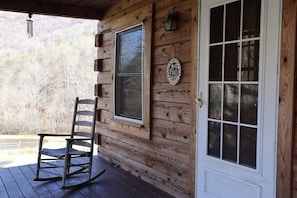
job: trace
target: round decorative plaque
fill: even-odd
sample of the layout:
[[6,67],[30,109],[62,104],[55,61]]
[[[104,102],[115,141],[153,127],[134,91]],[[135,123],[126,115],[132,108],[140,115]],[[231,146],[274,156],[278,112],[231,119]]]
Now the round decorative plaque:
[[175,85],[179,82],[181,75],[181,65],[178,59],[174,58],[173,58],[168,62],[167,69],[167,77],[168,81],[171,85]]

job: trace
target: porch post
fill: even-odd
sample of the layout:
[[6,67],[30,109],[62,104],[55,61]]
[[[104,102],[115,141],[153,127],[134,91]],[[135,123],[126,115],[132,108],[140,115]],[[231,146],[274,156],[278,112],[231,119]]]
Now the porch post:
[[279,94],[279,102],[278,125],[277,162],[277,185],[276,183],[277,190],[277,198],[288,198],[292,196],[292,145],[295,120],[294,111],[295,113],[295,107],[294,103],[295,95],[295,68],[296,62],[295,58],[296,50],[296,6],[297,2],[294,0],[283,0],[282,10],[281,41],[280,71]]

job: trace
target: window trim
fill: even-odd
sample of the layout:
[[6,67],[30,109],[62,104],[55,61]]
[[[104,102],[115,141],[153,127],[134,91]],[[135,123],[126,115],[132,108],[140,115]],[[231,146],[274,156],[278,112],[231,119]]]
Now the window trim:
[[[115,17],[110,23],[112,34],[113,42],[111,43],[112,53],[111,55],[112,59],[112,76],[111,99],[112,103],[111,112],[111,119],[109,125],[110,130],[118,131],[126,134],[144,139],[150,139],[150,109],[151,75],[151,57],[152,49],[151,51],[152,41],[152,26],[153,4],[151,4],[144,7],[138,9],[125,15],[123,19],[122,17],[119,18]],[[115,44],[116,46],[115,40],[116,32],[118,32],[137,25],[143,23],[144,42],[143,55],[144,53],[143,62],[143,95],[142,93],[143,101],[143,112],[142,123],[138,122],[133,119],[126,119],[122,117],[115,116],[115,102],[114,104],[115,96],[115,49],[116,51]]]

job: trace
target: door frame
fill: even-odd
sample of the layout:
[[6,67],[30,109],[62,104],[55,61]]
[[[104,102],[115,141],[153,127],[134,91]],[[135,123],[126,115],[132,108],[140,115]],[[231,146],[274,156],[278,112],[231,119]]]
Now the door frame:
[[[277,154],[278,146],[277,142],[278,138],[278,124],[279,114],[278,107],[279,85],[280,85],[279,80],[280,53],[280,40],[281,20],[281,16],[282,0],[277,0],[273,7],[267,2],[270,0],[262,0],[264,6],[266,10],[274,10],[272,11],[266,12],[261,22],[261,23],[265,23],[265,28],[262,28],[266,31],[268,31],[266,27],[270,25],[275,25],[278,27],[274,27],[278,30],[273,36],[264,31],[265,48],[269,50],[262,51],[265,62],[262,61],[264,66],[271,64],[276,64],[276,68],[273,70],[268,70],[271,74],[272,78],[264,78],[263,80],[264,84],[263,89],[271,88],[273,91],[269,94],[265,93],[265,98],[274,98],[276,99],[271,101],[263,100],[263,106],[262,111],[268,113],[272,108],[271,114],[276,122],[266,129],[274,131],[274,136],[273,144],[267,141],[262,143],[265,145],[276,145],[271,147],[273,150],[274,163],[273,188],[273,192],[274,196],[276,196]],[[197,44],[198,48],[197,53],[197,83],[196,92],[199,97],[200,75],[199,75],[201,63],[200,52],[201,47],[200,42],[201,38],[200,38],[202,26],[201,19],[201,0],[198,0],[198,27]],[[199,167],[198,162],[199,146],[198,139],[200,135],[199,128],[199,105],[196,105],[196,128],[197,134],[196,134],[195,175],[195,194],[197,197],[198,182],[199,178],[198,171]],[[275,57],[267,59],[268,54],[277,54]],[[271,117],[268,118],[263,116],[263,120],[267,122]],[[260,168],[262,173],[266,171]],[[264,70],[267,72],[267,69],[262,69]],[[260,129],[263,127],[259,125]]]

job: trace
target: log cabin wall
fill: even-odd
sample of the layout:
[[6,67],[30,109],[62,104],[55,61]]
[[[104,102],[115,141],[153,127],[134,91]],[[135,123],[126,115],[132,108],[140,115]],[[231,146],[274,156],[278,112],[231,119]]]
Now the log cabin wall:
[[[103,20],[98,23],[98,32],[100,36],[98,47],[98,62],[95,69],[98,73],[98,83],[95,88],[95,92],[99,97],[99,119],[97,124],[98,142],[98,151],[100,155],[121,165],[121,167],[177,197],[190,197],[194,196],[195,126],[196,119],[194,98],[196,98],[197,33],[198,25],[197,19],[198,13],[198,1],[187,0],[183,1],[175,0],[171,1],[161,0],[119,0],[112,8],[108,10]],[[114,40],[110,23],[113,19],[117,19],[132,11],[140,9],[149,5],[153,6],[151,81],[151,108],[150,139],[147,140],[126,134],[110,128],[112,116],[111,110],[113,105],[112,98],[113,59],[112,54]],[[297,120],[292,109],[296,109],[297,102],[296,98],[297,88],[295,91],[296,39],[296,13],[297,1],[283,0],[282,7],[281,49],[280,70],[280,89],[278,144],[277,179],[277,197],[297,197],[297,137],[296,130]],[[181,82],[175,86],[170,86],[166,79],[166,69],[167,63],[171,57],[176,57],[182,61],[182,75]],[[165,32],[162,27],[162,22],[165,18],[166,14],[173,10],[180,12],[180,26],[176,32]]]
[[[98,48],[98,58],[95,62],[95,71],[98,71],[98,78],[95,93],[99,98],[99,105],[97,126],[96,130],[97,134],[98,154],[106,159],[118,164],[124,169],[152,184],[177,197],[194,197],[195,128],[196,105],[194,101],[196,89],[197,39],[197,28],[198,2],[194,0],[120,0],[106,11],[105,17],[98,24],[98,33],[95,44]],[[129,23],[125,20],[136,20],[151,7],[152,20],[151,39],[151,75],[143,78],[151,81],[150,88],[150,116],[149,137],[139,137],[122,132],[113,125],[113,94],[114,42],[113,23]],[[180,82],[174,86],[169,84],[166,77],[167,62],[174,57],[179,59],[182,65],[182,74]],[[162,23],[171,11],[179,11],[179,26],[177,31],[169,32],[164,31]],[[130,14],[132,18],[126,16]]]

